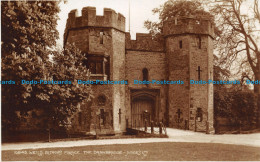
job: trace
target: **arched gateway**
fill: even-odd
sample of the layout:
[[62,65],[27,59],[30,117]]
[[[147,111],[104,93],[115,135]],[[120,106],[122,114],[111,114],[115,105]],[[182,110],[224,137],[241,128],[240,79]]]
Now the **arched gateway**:
[[151,121],[158,121],[158,108],[159,110],[157,99],[158,101],[158,97],[159,91],[153,90],[133,90],[131,94],[131,123],[132,127],[144,127],[145,122],[146,120],[148,125],[150,122]]

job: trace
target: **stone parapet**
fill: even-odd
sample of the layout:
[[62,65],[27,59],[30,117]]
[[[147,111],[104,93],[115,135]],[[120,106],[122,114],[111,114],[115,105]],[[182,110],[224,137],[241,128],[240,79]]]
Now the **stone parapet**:
[[130,33],[126,33],[126,50],[133,50],[146,51],[163,52],[164,50],[164,41],[162,38],[161,40],[155,39],[148,33],[136,33],[136,40],[131,40],[131,38]]
[[125,18],[122,14],[118,13],[117,13],[113,10],[109,8],[104,8],[103,16],[96,15],[96,8],[94,7],[85,7],[80,11],[82,12],[82,16],[78,16],[78,11],[76,10],[72,10],[68,15],[64,36],[64,40],[67,38],[65,38],[69,29],[77,28],[90,27],[107,27],[114,28],[123,32],[125,32]]
[[163,27],[163,35],[167,37],[168,36],[172,35],[191,34],[195,34],[208,35],[214,38],[214,26],[211,22],[209,18],[199,17],[177,17],[175,18],[164,22]]

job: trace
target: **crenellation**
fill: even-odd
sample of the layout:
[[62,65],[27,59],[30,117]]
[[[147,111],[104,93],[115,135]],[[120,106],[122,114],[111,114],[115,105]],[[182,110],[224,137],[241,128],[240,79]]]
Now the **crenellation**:
[[163,28],[163,32],[164,36],[174,35],[187,34],[195,34],[208,35],[214,38],[214,29],[212,24],[209,18],[197,17],[177,17],[179,18],[175,18],[174,21],[168,21],[164,22]]
[[163,41],[161,41],[153,39],[152,35],[151,35],[148,33],[136,33],[136,40],[131,40],[131,37],[129,33],[127,33],[126,40],[126,49],[128,50],[132,50],[149,51],[154,51],[163,52],[164,50],[164,46]]
[[82,16],[78,17],[78,11],[76,10],[72,10],[69,14],[67,22],[67,26],[66,30],[73,28],[77,28],[90,26],[105,27],[109,27],[117,29],[124,32],[125,30],[125,18],[122,14],[118,13],[117,14],[114,10],[107,8],[104,9],[104,13],[103,16],[100,16],[96,15],[96,8],[94,7],[84,7],[81,12],[82,12]]
[[95,25],[96,17],[96,8],[94,7],[84,7],[81,12],[82,12],[82,21],[83,19],[82,24],[82,26],[93,26]]

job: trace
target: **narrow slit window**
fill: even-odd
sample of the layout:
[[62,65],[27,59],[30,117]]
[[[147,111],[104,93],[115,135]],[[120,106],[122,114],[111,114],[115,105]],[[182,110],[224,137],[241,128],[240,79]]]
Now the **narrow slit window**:
[[179,48],[182,49],[183,43],[182,45],[182,41],[179,41]]
[[100,44],[103,44],[104,42],[104,32],[102,30],[100,33]]
[[143,76],[143,82],[144,80],[148,81],[148,70],[149,69],[145,68],[142,70]]
[[197,121],[201,122],[203,120],[203,116],[202,109],[201,108],[197,108],[197,114],[196,115]]
[[200,50],[201,48],[201,37],[199,35],[198,40],[198,46]]

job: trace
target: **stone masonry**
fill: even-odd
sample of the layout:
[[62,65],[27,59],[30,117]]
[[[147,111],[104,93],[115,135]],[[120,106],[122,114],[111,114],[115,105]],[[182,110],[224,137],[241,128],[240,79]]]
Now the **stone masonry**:
[[[185,17],[178,17],[171,21],[164,22],[163,29],[163,38],[155,39],[150,34],[136,33],[136,40],[131,40],[130,34],[125,31],[125,17],[111,9],[104,8],[104,16],[97,16],[95,7],[86,7],[82,9],[82,16],[79,17],[76,10],[72,10],[69,14],[64,35],[64,46],[68,43],[74,43],[82,52],[86,54],[86,65],[91,72],[90,80],[111,81],[119,81],[128,84],[92,85],[94,99],[89,103],[82,103],[80,112],[73,117],[70,131],[73,133],[95,134],[97,132],[100,134],[119,134],[125,132],[127,127],[142,126],[143,114],[146,110],[150,115],[150,120],[157,122],[163,121],[165,125],[175,128],[214,133],[213,122],[213,84],[191,84],[190,80],[198,81],[203,80],[213,79],[213,45],[214,31],[211,23],[207,18]],[[168,81],[175,81],[175,84],[136,84],[134,80],[141,81]]]

